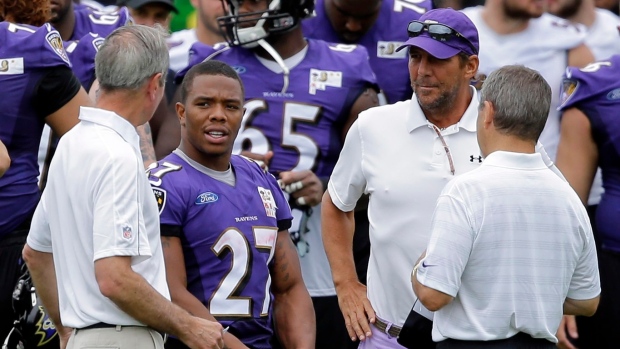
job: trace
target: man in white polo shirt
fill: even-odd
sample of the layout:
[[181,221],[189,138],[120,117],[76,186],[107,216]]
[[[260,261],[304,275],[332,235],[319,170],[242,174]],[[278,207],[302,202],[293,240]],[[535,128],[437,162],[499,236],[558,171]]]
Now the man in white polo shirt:
[[[332,271],[340,306],[351,338],[361,340],[360,348],[403,348],[395,340],[415,301],[410,282],[411,269],[428,242],[433,205],[444,186],[457,175],[479,167],[482,160],[475,134],[478,100],[476,91],[470,84],[478,69],[478,35],[475,25],[463,14],[451,9],[431,10],[408,25],[409,39],[405,44],[409,49],[409,71],[414,94],[411,100],[374,108],[361,113],[351,128],[323,199],[323,240]],[[359,198],[364,193],[370,194],[368,213],[370,225],[371,254],[368,270],[367,288],[357,280],[352,253],[353,225],[353,211]]]
[[435,311],[432,335],[438,349],[467,348],[512,348],[553,349],[557,340],[555,334],[563,314],[592,316],[599,303],[600,285],[595,245],[587,213],[578,196],[566,181],[548,169],[542,156],[534,151],[546,122],[552,94],[550,86],[538,72],[522,66],[505,66],[491,73],[483,86],[477,126],[478,143],[485,158],[480,167],[451,181],[439,196],[432,221],[430,241],[426,252],[413,269],[412,278],[413,287],[421,303],[430,310]]
[[138,25],[119,28],[106,39],[95,58],[96,74],[100,85],[95,108],[81,108],[80,122],[62,138],[51,166],[48,185],[35,212],[23,255],[39,295],[60,335],[62,348],[111,347],[122,349],[163,349],[163,337],[156,330],[174,334],[192,348],[222,348],[223,329],[218,323],[195,317],[170,302],[160,238],[158,210],[143,168],[136,127],[147,122],[162,99],[168,63],[168,55],[164,34],[153,28]]

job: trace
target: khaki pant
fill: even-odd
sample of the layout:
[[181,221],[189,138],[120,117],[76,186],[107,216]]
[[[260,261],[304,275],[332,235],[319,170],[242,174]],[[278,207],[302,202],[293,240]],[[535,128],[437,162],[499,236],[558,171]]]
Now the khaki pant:
[[82,330],[78,329],[74,330],[68,342],[67,349],[160,349],[164,349],[164,343],[161,334],[150,328],[135,326],[117,326],[108,328],[99,328]]

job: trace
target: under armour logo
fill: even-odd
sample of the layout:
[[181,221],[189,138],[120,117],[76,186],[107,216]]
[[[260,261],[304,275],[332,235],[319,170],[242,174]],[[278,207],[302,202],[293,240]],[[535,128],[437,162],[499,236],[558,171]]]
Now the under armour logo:
[[479,156],[475,157],[474,155],[470,155],[470,162],[474,163],[474,160],[478,160],[478,163],[481,163],[483,158],[481,157],[483,156]]

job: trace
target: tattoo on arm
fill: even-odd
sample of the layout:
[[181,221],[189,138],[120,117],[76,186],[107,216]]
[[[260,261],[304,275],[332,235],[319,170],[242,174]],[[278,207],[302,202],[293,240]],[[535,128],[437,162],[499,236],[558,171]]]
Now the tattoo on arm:
[[143,160],[145,168],[152,163],[156,161],[155,153],[154,148],[152,137],[151,129],[148,122],[143,125],[138,127],[137,131],[140,137],[140,147]]
[[172,238],[168,237],[164,237],[160,238],[162,239],[162,248],[169,248],[170,246],[170,239]]

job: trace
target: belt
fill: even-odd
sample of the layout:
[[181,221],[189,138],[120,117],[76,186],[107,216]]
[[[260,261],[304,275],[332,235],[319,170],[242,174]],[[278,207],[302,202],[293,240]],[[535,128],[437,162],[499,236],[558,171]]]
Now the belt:
[[388,323],[385,322],[377,317],[375,319],[374,326],[378,329],[383,333],[387,334],[392,337],[397,337],[400,333],[402,328],[398,326],[392,325],[388,327]]
[[101,322],[78,329],[79,330],[101,329],[110,328],[115,328],[120,327],[118,328],[127,327],[138,327],[153,330],[161,335],[164,342],[166,342],[167,338],[167,334],[161,331],[156,330],[149,327],[133,325],[114,325]]

